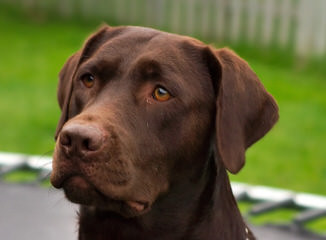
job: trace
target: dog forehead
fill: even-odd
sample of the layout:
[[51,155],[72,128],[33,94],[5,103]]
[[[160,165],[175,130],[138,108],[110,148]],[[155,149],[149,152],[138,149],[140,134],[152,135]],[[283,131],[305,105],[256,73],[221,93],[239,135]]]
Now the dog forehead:
[[175,42],[188,37],[180,35],[166,32],[151,28],[146,27],[134,26],[125,26],[123,31],[121,31],[121,34],[116,36],[119,40],[124,40],[132,42],[147,43],[149,43],[153,38],[157,42],[162,41]]
[[[124,69],[131,69],[132,65],[136,66],[140,62],[150,62],[154,60],[156,63],[173,66],[180,69],[184,69],[188,67],[194,68],[193,64],[198,64],[199,58],[199,52],[197,46],[204,46],[204,44],[199,41],[192,38],[180,35],[164,32],[154,29],[143,27],[128,26],[120,28],[120,33],[109,39],[102,44],[90,60],[92,62],[104,62],[112,60],[116,61],[118,58],[120,67],[124,66]],[[194,47],[189,48],[190,44]]]
[[110,56],[117,56],[117,55],[129,58],[146,53],[150,53],[153,55],[173,55],[180,54],[182,50],[185,43],[189,43],[197,41],[199,43],[200,41],[193,39],[189,37],[171,33],[165,32],[151,28],[134,26],[126,26],[124,27],[117,27],[109,28],[108,31],[115,32],[120,32],[117,34],[113,34],[112,33],[113,37],[109,37],[106,41],[103,41],[102,46],[99,47],[99,50],[96,55],[100,55],[102,54]]

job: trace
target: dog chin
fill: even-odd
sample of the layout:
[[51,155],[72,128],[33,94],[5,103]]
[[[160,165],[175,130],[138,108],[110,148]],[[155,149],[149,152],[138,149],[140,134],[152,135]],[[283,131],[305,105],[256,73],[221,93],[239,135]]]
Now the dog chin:
[[105,200],[104,199],[104,197],[88,182],[83,178],[79,176],[72,176],[65,180],[62,184],[66,197],[72,202],[84,205],[92,205],[96,202]]
[[130,218],[140,216],[146,213],[150,210],[150,204],[146,202],[135,201],[127,200],[125,201],[121,200],[113,199],[105,195],[98,190],[91,184],[83,178],[79,176],[74,176],[67,179],[63,182],[63,188],[67,199],[74,203],[80,204],[85,206],[94,207],[100,211],[113,212],[118,214],[126,218]]

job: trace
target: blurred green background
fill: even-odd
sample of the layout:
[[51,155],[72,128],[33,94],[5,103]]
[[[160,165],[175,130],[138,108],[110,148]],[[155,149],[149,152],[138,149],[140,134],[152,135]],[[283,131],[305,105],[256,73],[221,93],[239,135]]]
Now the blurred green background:
[[[231,180],[254,184],[265,185],[326,195],[326,145],[326,62],[324,53],[309,55],[291,42],[298,36],[290,25],[288,29],[288,42],[283,47],[278,45],[274,32],[281,26],[278,22],[274,25],[270,41],[251,44],[247,37],[247,31],[240,25],[228,22],[228,17],[233,17],[232,12],[224,18],[224,22],[228,27],[224,35],[219,36],[216,32],[218,18],[213,8],[209,8],[210,14],[199,21],[195,12],[204,10],[197,4],[190,15],[183,10],[184,6],[180,3],[177,16],[170,0],[165,6],[165,14],[155,21],[150,18],[160,14],[159,8],[150,8],[145,1],[124,1],[129,12],[125,12],[116,0],[105,8],[100,5],[102,1],[97,1],[84,1],[82,9],[77,8],[77,1],[59,1],[61,5],[55,8],[55,1],[13,1],[17,4],[7,1],[0,1],[0,120],[1,127],[0,142],[0,151],[44,155],[51,155],[54,148],[54,132],[60,113],[56,100],[57,75],[67,58],[82,46],[85,39],[91,33],[103,22],[113,25],[128,24],[153,26],[160,29],[185,34],[190,34],[217,47],[228,46],[232,48],[242,57],[248,61],[268,90],[276,99],[280,108],[280,120],[270,133],[247,151],[247,162],[245,167],[237,176],[231,176]],[[133,8],[143,11],[145,20],[133,14]],[[260,40],[259,34],[266,28],[259,28],[253,39]],[[235,27],[241,32],[237,35],[231,32]],[[181,15],[179,21],[174,17]],[[257,17],[257,29],[260,21]],[[195,24],[195,28],[190,27]]]

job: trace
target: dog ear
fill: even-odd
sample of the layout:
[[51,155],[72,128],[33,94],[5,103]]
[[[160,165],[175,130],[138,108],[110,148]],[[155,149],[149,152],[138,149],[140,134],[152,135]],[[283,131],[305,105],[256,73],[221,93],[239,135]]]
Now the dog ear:
[[210,49],[210,55],[209,66],[213,77],[213,83],[216,87],[217,98],[216,107],[216,135],[217,153],[227,170],[233,173],[237,173],[243,166],[245,162],[245,150],[251,145],[264,136],[272,127],[278,119],[278,107],[274,99],[266,90],[254,72],[246,62],[230,50],[225,48],[218,50]]
[[83,51],[79,51],[70,57],[64,65],[59,74],[59,81],[57,93],[58,102],[61,109],[61,116],[58,123],[56,130],[55,136],[55,140],[56,140],[62,128],[65,123],[69,118],[69,108],[73,87],[73,79],[76,71],[79,65],[91,56],[96,50],[105,40],[107,31],[110,28],[106,25],[102,27],[86,41],[82,50]]

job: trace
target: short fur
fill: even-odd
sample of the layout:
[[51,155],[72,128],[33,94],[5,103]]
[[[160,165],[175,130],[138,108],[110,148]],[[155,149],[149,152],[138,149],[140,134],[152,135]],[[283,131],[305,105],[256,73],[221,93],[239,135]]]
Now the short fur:
[[[229,240],[254,239],[250,231],[246,233],[246,227],[233,197],[227,172],[237,173],[245,164],[245,150],[269,131],[278,119],[278,108],[273,98],[265,89],[248,64],[229,49],[216,49],[192,38],[139,27],[114,27],[104,26],[87,40],[83,48],[68,59],[60,73],[58,100],[62,113],[58,124],[51,182],[57,188],[63,188],[68,199],[81,205],[80,213],[79,240],[113,239],[176,240],[180,239],[195,240],[209,240],[218,239]],[[153,90],[158,87],[164,87],[172,96],[169,100],[160,102],[153,97]],[[88,89],[81,81],[86,74],[94,75],[94,85]]]

